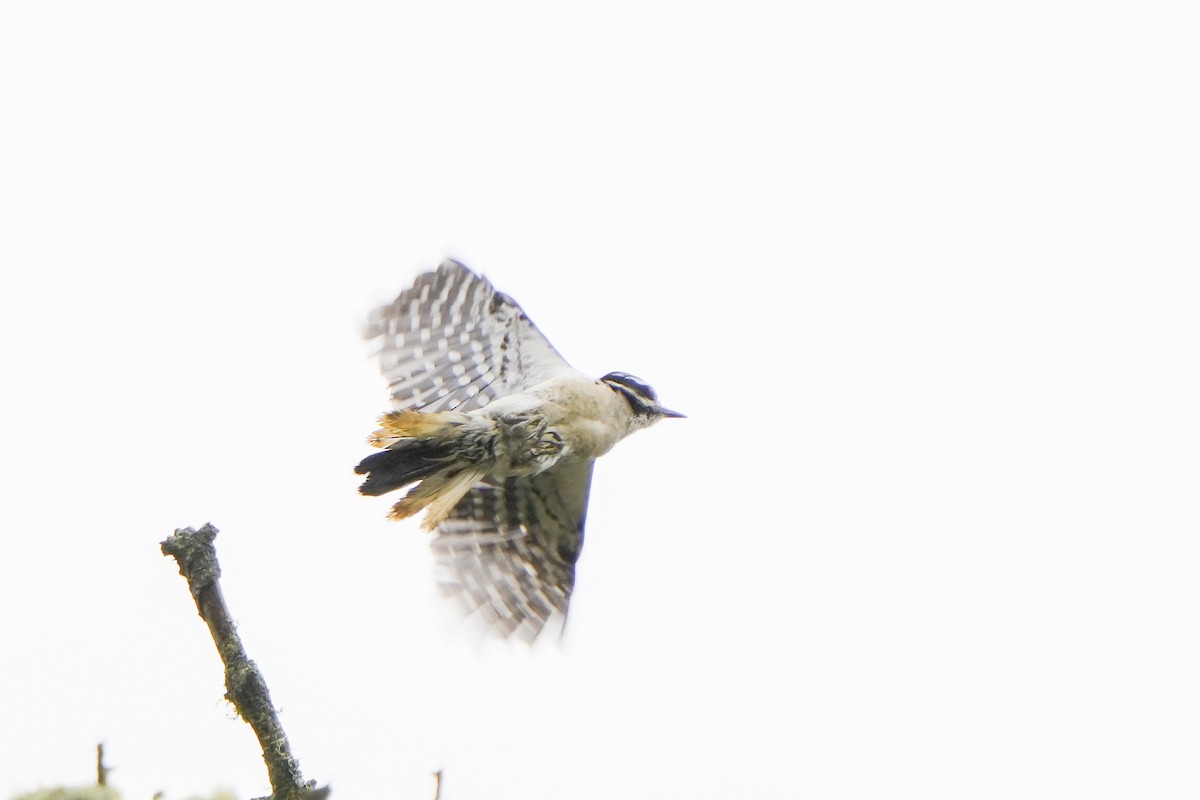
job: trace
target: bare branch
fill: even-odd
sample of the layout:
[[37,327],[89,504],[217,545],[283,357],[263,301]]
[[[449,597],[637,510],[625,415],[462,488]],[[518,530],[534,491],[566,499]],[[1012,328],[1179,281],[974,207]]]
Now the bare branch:
[[173,535],[161,543],[162,552],[178,561],[180,572],[186,579],[200,615],[209,628],[225,669],[226,698],[252,728],[260,743],[272,790],[272,800],[325,800],[330,787],[317,788],[315,781],[305,782],[270,698],[266,683],[256,665],[248,658],[224,599],[219,585],[220,569],[213,542],[219,530],[207,523],[199,531],[189,528],[177,529]]

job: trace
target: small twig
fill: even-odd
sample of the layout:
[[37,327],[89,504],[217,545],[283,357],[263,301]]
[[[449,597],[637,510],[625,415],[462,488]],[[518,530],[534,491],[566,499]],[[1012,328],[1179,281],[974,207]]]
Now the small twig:
[[440,769],[433,773],[435,780],[435,795],[434,800],[440,800],[442,781],[443,775],[443,771]]
[[107,767],[104,762],[104,743],[98,743],[96,748],[97,754],[96,758],[97,778],[97,786],[107,786],[107,778],[111,768]]
[[317,788],[315,781],[305,782],[270,698],[266,683],[256,665],[248,658],[223,597],[219,584],[220,570],[213,542],[219,530],[206,523],[199,531],[189,528],[177,529],[173,535],[161,543],[162,553],[174,557],[187,581],[201,618],[207,623],[225,668],[226,698],[252,728],[261,745],[274,800],[325,800],[330,787]]

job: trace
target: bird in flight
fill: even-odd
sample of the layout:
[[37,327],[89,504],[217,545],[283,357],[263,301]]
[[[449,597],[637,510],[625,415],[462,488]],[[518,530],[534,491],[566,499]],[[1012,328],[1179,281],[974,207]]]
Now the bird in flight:
[[365,337],[378,342],[381,370],[389,386],[392,410],[384,414],[368,442],[381,450],[363,459],[355,471],[366,477],[359,491],[374,496],[411,486],[389,513],[397,521],[425,511],[422,528],[437,532],[432,542],[443,591],[464,601],[468,611],[478,611],[498,633],[534,639],[555,614],[565,620],[582,542],[593,462],[626,436],[663,418],[684,416],[661,406],[652,388],[629,374],[614,371],[596,380],[569,366],[514,300],[462,264],[448,259],[436,271],[422,274],[395,301],[372,312]]

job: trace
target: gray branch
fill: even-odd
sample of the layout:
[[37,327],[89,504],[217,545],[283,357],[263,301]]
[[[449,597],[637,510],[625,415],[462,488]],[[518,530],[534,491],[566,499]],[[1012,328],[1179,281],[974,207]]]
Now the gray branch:
[[161,543],[162,552],[174,558],[187,581],[201,617],[208,625],[225,669],[226,698],[253,730],[261,746],[272,790],[272,800],[323,800],[329,795],[329,786],[317,788],[315,781],[305,782],[271,700],[266,683],[256,665],[248,658],[224,599],[219,585],[220,569],[213,542],[219,530],[206,523],[199,531],[189,528],[177,529],[173,535]]

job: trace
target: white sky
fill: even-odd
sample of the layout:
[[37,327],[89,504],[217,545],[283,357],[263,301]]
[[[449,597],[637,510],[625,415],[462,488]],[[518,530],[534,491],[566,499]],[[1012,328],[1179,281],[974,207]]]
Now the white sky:
[[[115,783],[131,800],[232,788],[245,797],[268,791],[256,744],[225,703],[215,650],[173,565],[157,548],[174,527],[216,523],[225,590],[251,654],[263,669],[307,776],[333,784],[335,798],[431,798],[433,769],[445,769],[444,798],[1180,798],[1200,795],[1200,542],[1200,145],[1200,10],[1191,3],[1076,2],[542,3],[0,3],[0,317],[5,381],[0,401],[4,552],[0,565],[0,797],[45,784],[89,782],[95,742],[106,742]],[[435,597],[424,533],[383,519],[390,500],[358,497],[353,469],[386,396],[358,329],[366,313],[447,255],[466,261],[515,297],[567,358],[586,372],[633,371],[690,418],[639,433],[599,463],[568,637],[529,648],[480,640]]]

